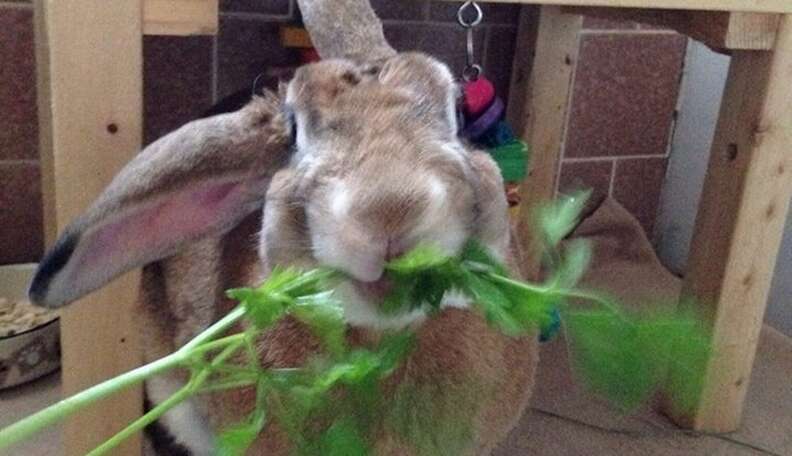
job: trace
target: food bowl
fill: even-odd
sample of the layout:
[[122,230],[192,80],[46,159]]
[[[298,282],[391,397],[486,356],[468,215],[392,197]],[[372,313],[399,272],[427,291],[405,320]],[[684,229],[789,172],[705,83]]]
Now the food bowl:
[[[3,336],[0,331],[0,389],[11,387],[31,381],[56,370],[60,367],[59,322],[57,316],[53,315],[39,317],[37,323],[11,335]],[[19,265],[0,266],[0,298],[14,303],[27,300],[26,293],[27,288],[36,268],[36,264],[21,264]]]

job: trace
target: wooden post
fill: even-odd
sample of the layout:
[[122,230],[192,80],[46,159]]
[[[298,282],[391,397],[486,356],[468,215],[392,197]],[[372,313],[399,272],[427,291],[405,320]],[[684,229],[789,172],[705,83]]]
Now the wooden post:
[[143,32],[147,35],[213,35],[217,33],[219,20],[218,7],[218,0],[143,0]]
[[775,43],[776,35],[781,15],[777,14],[735,12],[723,11],[700,11],[622,8],[583,7],[562,7],[563,12],[595,17],[613,21],[632,21],[664,28],[670,28],[695,40],[702,42],[718,52],[730,52],[730,50],[772,50]]
[[[58,0],[36,0],[36,12],[39,107],[46,234],[50,246],[60,230],[87,207],[117,172],[141,147],[142,125],[142,0],[84,0],[73,2]],[[137,272],[126,276],[68,308],[61,320],[63,361],[63,392],[68,395],[136,366],[141,362],[132,319],[139,281]],[[67,421],[64,430],[66,455],[83,455],[137,417],[141,411],[141,394],[138,388],[96,405]],[[113,452],[114,455],[140,455],[140,440],[135,438]]]
[[561,147],[565,131],[566,116],[571,90],[571,82],[578,50],[578,33],[582,24],[582,16],[563,14],[558,6],[542,6],[538,18],[538,28],[535,23],[536,19],[527,7],[522,7],[515,57],[508,116],[519,134],[531,146],[532,152],[528,176],[521,186],[521,203],[517,223],[518,236],[522,246],[521,271],[526,278],[536,279],[540,269],[540,257],[533,233],[533,214],[536,206],[554,197],[556,176],[560,162]]
[[[713,355],[708,367],[705,387],[697,409],[689,415],[679,415],[667,410],[678,423],[700,430],[715,432],[729,432],[738,428],[751,373],[771,281],[792,191],[792,33],[792,14],[782,18],[773,52],[735,51],[726,88],[697,220],[684,292],[704,305],[713,330]],[[672,382],[684,381],[684,373],[677,372],[671,367]]]
[[[485,0],[492,3],[510,3],[579,6],[655,9],[660,9],[745,12],[758,13],[792,13],[792,3],[788,0]],[[458,1],[456,0],[443,0],[447,1]]]

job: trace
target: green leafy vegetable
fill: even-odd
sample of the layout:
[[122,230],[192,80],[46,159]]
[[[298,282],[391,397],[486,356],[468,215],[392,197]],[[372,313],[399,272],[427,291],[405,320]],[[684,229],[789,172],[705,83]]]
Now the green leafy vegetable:
[[[167,370],[184,369],[190,373],[187,385],[90,454],[104,454],[175,406],[193,396],[241,388],[256,388],[256,404],[251,414],[218,435],[218,455],[243,455],[271,419],[277,422],[293,443],[297,454],[369,455],[382,408],[394,411],[385,425],[415,445],[420,454],[458,454],[473,435],[473,423],[463,422],[454,415],[460,404],[449,406],[432,402],[432,385],[399,384],[391,403],[385,404],[381,385],[402,365],[415,346],[415,335],[408,331],[386,334],[378,345],[366,349],[347,345],[343,308],[331,291],[344,274],[326,269],[305,270],[277,268],[259,287],[228,290],[228,296],[240,302],[237,308],[171,355],[87,390],[27,418],[0,431],[1,450],[93,402]],[[679,409],[690,409],[699,399],[709,353],[709,334],[692,312],[628,316],[614,300],[578,289],[578,283],[590,263],[591,247],[582,241],[561,242],[573,231],[587,196],[580,193],[539,210],[538,228],[544,241],[549,280],[534,285],[510,278],[507,269],[483,246],[471,240],[457,256],[449,257],[430,246],[422,246],[387,264],[385,272],[395,287],[382,305],[383,313],[397,314],[423,308],[430,313],[438,311],[447,292],[452,291],[468,295],[474,308],[495,328],[511,336],[535,336],[538,329],[556,325],[558,310],[572,350],[572,362],[586,384],[627,412],[646,400],[659,386],[670,363],[674,372],[669,391]],[[262,366],[255,346],[259,337],[288,315],[305,324],[322,343],[325,353],[311,359],[307,365],[276,369]],[[245,321],[243,332],[228,334],[229,329]],[[493,392],[481,391],[468,397],[482,397]],[[589,304],[581,309],[579,300]],[[478,404],[464,404],[472,409]]]

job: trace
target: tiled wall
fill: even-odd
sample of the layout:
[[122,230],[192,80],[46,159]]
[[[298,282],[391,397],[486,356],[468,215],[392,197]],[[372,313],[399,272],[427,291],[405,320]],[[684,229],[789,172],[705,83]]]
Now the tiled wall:
[[[559,182],[562,190],[581,185],[593,186],[599,196],[611,193],[633,210],[649,229],[652,225],[665,169],[668,138],[670,134],[685,45],[684,38],[662,31],[641,29],[636,26],[589,20],[580,36],[581,50],[569,119],[563,166]],[[279,45],[278,27],[293,20],[298,14],[293,0],[221,0],[220,33],[215,37],[146,37],[144,42],[145,122],[145,142],[151,141],[205,111],[218,99],[251,85],[255,76],[269,68],[295,65],[298,56]],[[37,141],[32,23],[32,8],[28,2],[0,2],[0,190],[0,264],[36,260],[42,252],[41,203]],[[417,49],[429,52],[448,62],[458,74],[465,60],[464,33],[455,22],[457,3],[412,0],[372,0],[372,4],[383,19],[387,38],[399,49]],[[484,5],[486,24],[476,32],[476,45],[488,74],[503,97],[507,97],[519,8],[513,5]]]
[[650,235],[653,231],[671,140],[687,41],[685,37],[672,32],[630,23],[621,23],[587,18],[579,35],[579,53],[568,114],[559,187],[561,191],[579,187],[593,187],[595,201],[611,194],[637,217]]

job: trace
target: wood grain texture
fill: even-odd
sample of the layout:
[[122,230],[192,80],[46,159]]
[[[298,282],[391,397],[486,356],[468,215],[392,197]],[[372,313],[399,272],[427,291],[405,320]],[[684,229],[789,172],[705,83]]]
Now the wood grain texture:
[[[691,10],[757,12],[770,13],[792,13],[792,1],[786,0],[487,0],[487,2],[496,3],[540,4],[549,5],[590,6],[630,8],[679,9]],[[455,0],[443,0],[447,1],[457,1]]]
[[218,32],[219,10],[218,0],[143,0],[143,30],[146,35],[213,35]]
[[[732,432],[738,427],[749,382],[778,250],[780,245],[792,190],[792,93],[789,87],[792,76],[792,16],[783,16],[774,52],[738,51],[734,53],[693,238],[684,294],[695,298],[703,307],[713,329],[713,355],[708,366],[706,384],[697,409],[691,414],[678,414],[668,408],[669,413],[679,423],[700,430],[715,432]],[[672,370],[672,381],[683,379],[685,374]]]
[[566,13],[583,15],[616,21],[632,21],[674,30],[704,43],[716,51],[725,52],[732,50],[769,50],[773,48],[781,15],[777,14],[733,12],[619,8],[567,6],[561,9]]
[[532,152],[528,176],[521,186],[520,192],[522,201],[517,219],[517,230],[522,246],[521,270],[526,278],[537,279],[540,267],[540,246],[534,235],[533,223],[535,208],[553,198],[555,191],[555,182],[558,171],[572,77],[578,49],[578,32],[582,24],[582,16],[562,14],[559,6],[543,6],[539,12],[538,25],[529,8],[523,8],[521,13],[508,116],[518,133],[531,146]]
[[[52,245],[59,231],[89,205],[122,166],[140,149],[142,132],[142,6],[140,0],[85,0],[78,2],[64,2],[60,0],[35,0],[36,18],[41,157],[45,207],[45,225],[48,244]],[[141,360],[132,319],[139,281],[138,273],[130,273],[68,308],[61,320],[63,363],[63,393],[68,395],[137,366]],[[65,455],[83,455],[141,414],[141,394],[138,388],[95,405],[67,420],[64,430]],[[135,456],[140,453],[140,440],[136,437],[112,454]]]

